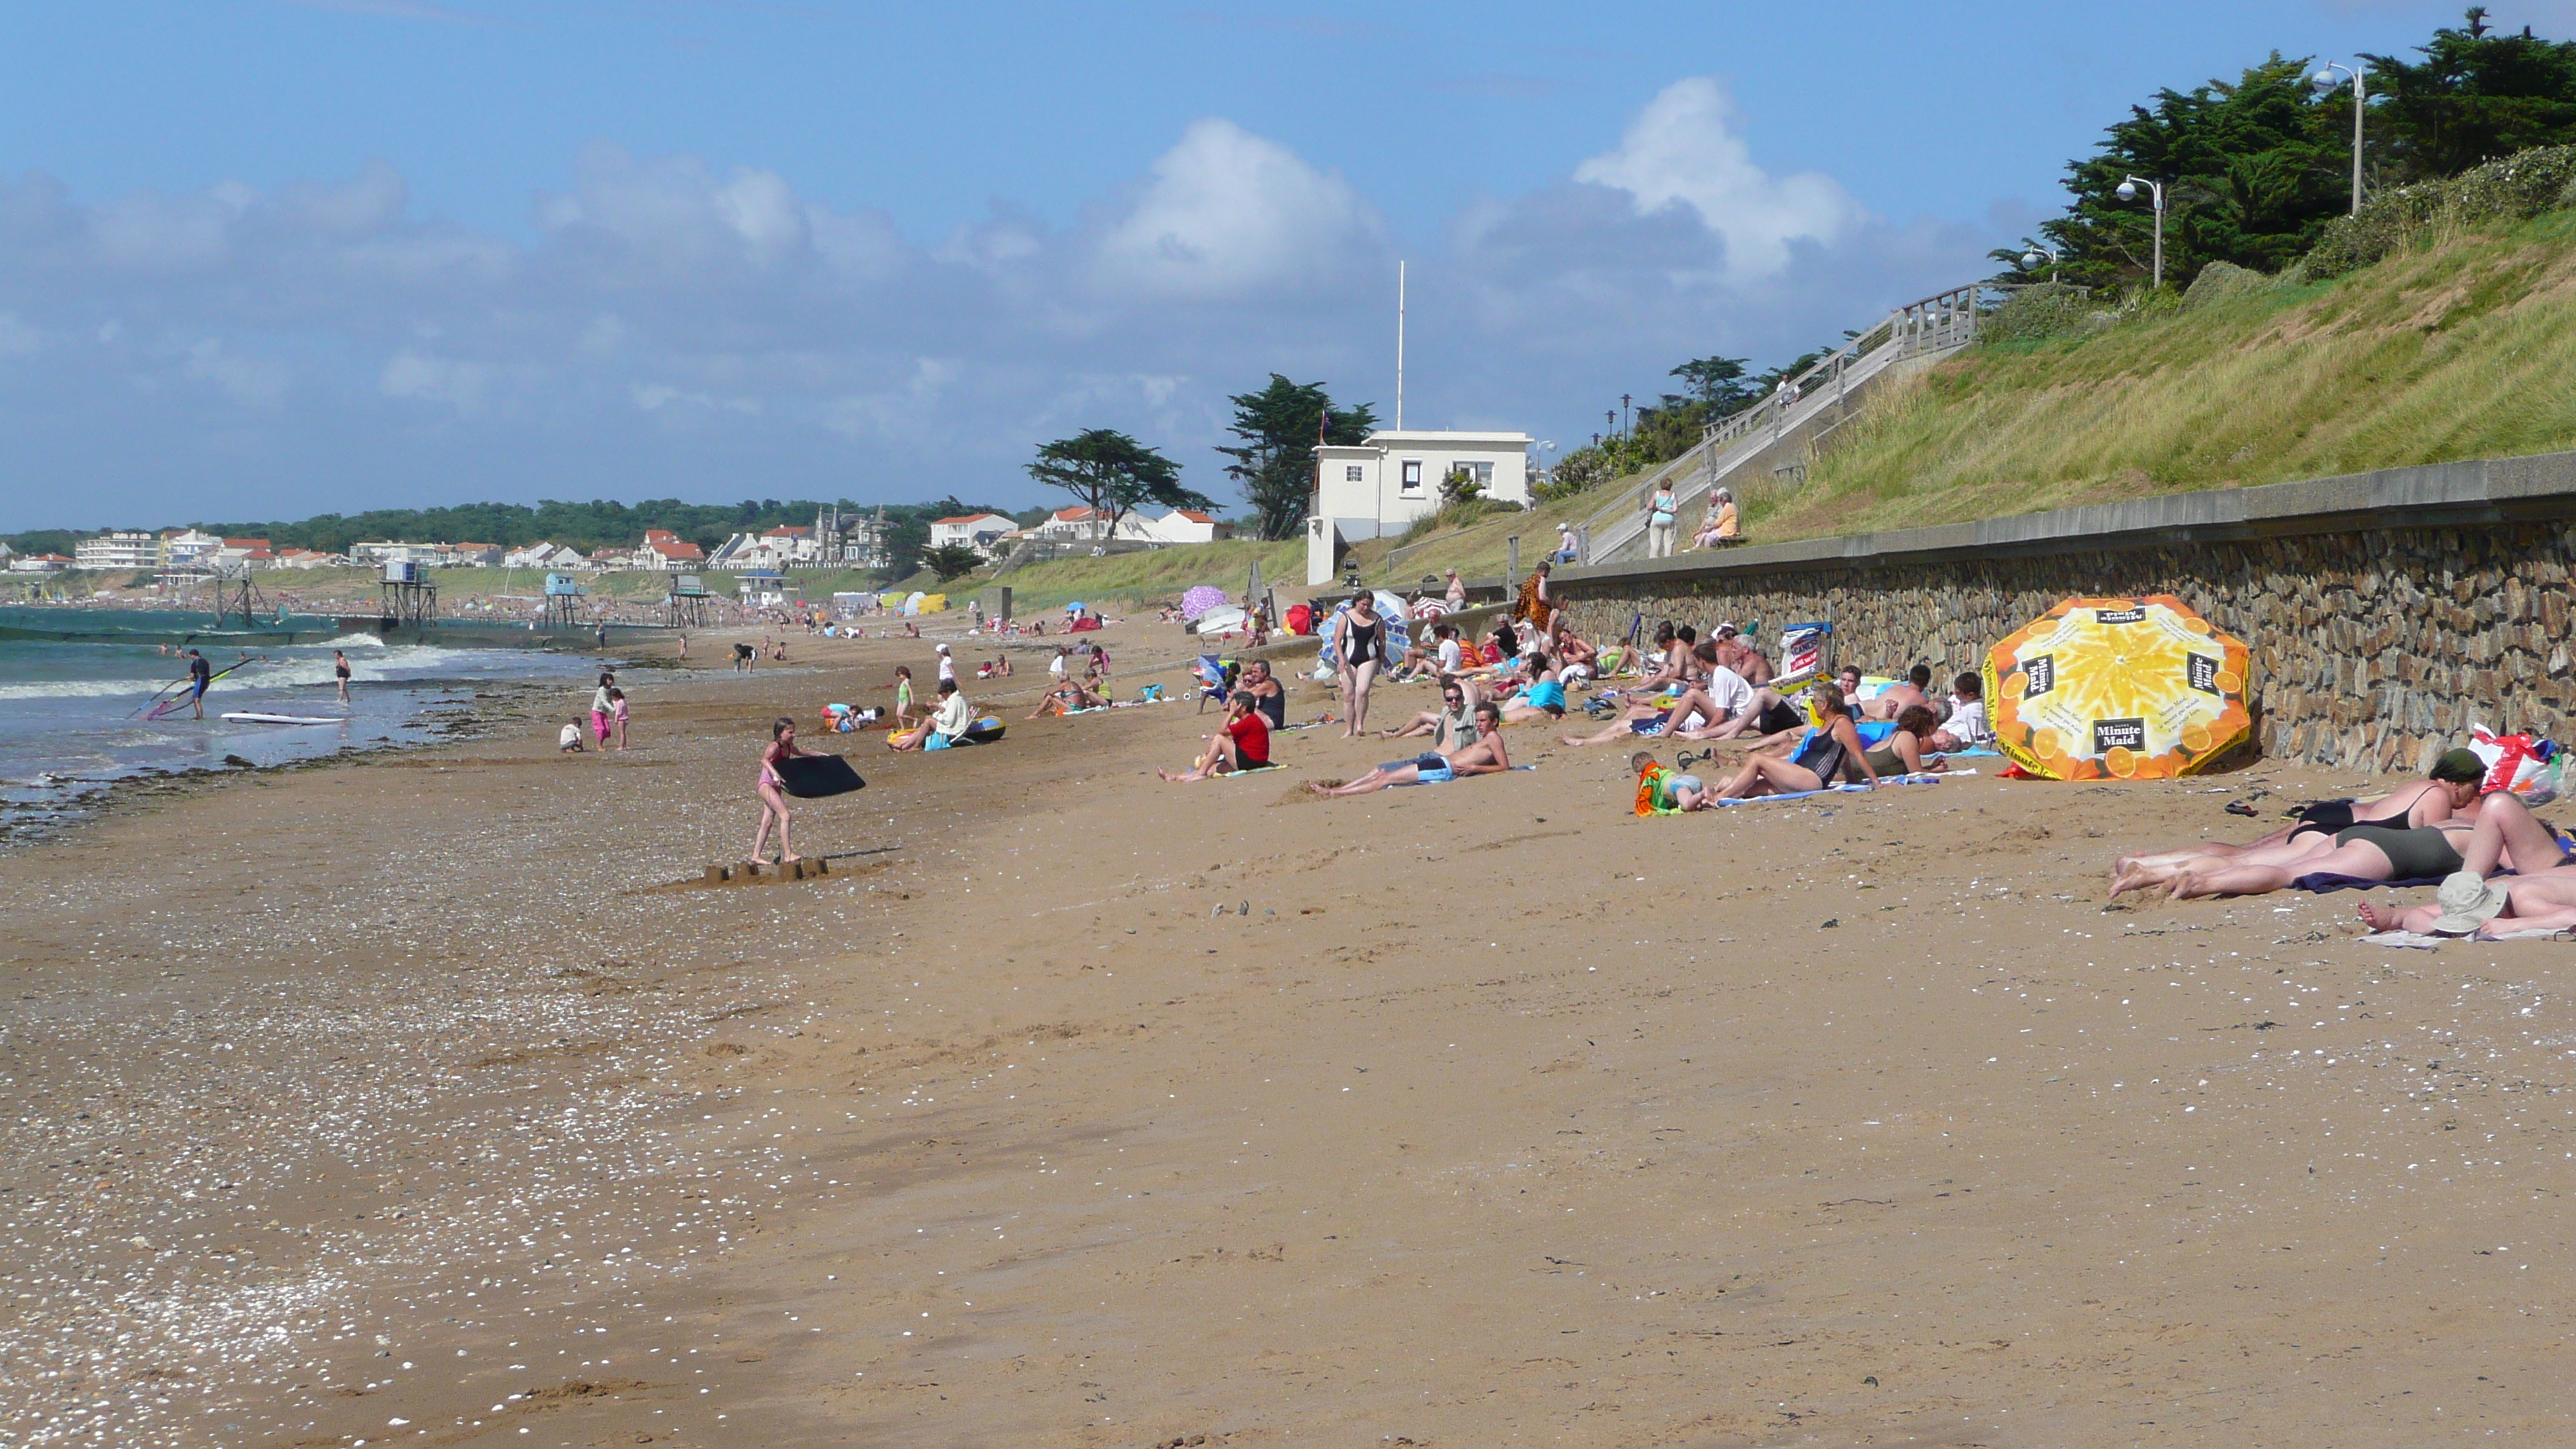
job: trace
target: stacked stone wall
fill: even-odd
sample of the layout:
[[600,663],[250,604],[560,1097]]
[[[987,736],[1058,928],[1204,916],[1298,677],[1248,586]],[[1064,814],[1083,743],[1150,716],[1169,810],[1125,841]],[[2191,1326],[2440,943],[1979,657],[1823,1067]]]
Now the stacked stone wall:
[[2419,771],[2476,723],[2575,743],[2576,669],[2571,668],[2568,585],[2576,554],[2576,524],[2557,522],[2397,529],[1945,561],[1891,559],[1858,566],[1568,580],[1556,587],[1577,630],[1590,639],[1620,639],[1639,615],[1647,638],[1663,618],[1707,629],[1723,621],[1754,631],[1770,653],[1784,624],[1824,619],[1835,626],[1835,660],[1888,674],[1925,661],[1943,677],[1978,667],[1986,648],[2068,596],[2171,593],[2250,645],[2255,663],[2249,702],[2264,755],[2373,772]]

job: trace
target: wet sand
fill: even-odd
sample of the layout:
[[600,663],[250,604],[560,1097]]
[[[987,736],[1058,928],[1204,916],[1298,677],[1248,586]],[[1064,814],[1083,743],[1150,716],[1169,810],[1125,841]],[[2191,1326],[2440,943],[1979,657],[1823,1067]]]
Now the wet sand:
[[[1319,730],[1280,738],[1278,775],[1167,788],[1213,720],[1181,704],[1025,724],[1044,660],[969,693],[1013,721],[1000,746],[897,758],[873,735],[807,740],[852,755],[871,788],[799,809],[799,847],[841,856],[815,881],[663,891],[747,849],[753,762],[770,715],[884,700],[892,662],[931,678],[928,641],[797,641],[790,671],[636,673],[635,753],[557,757],[543,710],[484,740],[326,768],[232,777],[5,856],[8,1015],[0,1020],[0,1443],[65,1444],[1989,1445],[2568,1441],[2565,1193],[2576,1189],[2563,943],[2383,950],[2353,940],[2351,894],[2102,909],[2102,873],[2116,850],[2259,832],[2221,805],[2347,792],[2352,782],[2274,767],[2165,787],[2010,784],[1989,778],[1639,822],[1621,749],[1565,750],[1534,726],[1510,732],[1527,772],[1339,802],[1292,800],[1294,786],[1404,753]],[[1125,681],[1180,678],[1178,629],[1139,623],[1109,635]],[[1380,692],[1388,721],[1428,700],[1417,686]]]

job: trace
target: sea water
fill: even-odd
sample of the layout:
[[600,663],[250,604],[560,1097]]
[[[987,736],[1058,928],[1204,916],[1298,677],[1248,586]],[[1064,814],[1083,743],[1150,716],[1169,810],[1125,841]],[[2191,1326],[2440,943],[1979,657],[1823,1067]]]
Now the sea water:
[[[332,635],[326,619],[287,619],[297,644],[213,630],[211,613],[0,606],[0,822],[19,827],[78,813],[83,799],[118,780],[149,772],[225,767],[228,759],[270,765],[352,749],[380,748],[432,738],[446,714],[497,682],[561,681],[567,695],[566,715],[586,707],[589,678],[612,660],[537,649],[387,643],[371,634]],[[202,721],[184,704],[157,720],[146,719],[155,694],[187,677],[187,660],[169,647],[191,638],[216,672],[257,657],[210,685]],[[257,724],[218,719],[235,710],[331,719],[320,726]],[[349,706],[337,703],[332,652],[345,650],[354,671]],[[78,633],[77,641],[35,636]]]

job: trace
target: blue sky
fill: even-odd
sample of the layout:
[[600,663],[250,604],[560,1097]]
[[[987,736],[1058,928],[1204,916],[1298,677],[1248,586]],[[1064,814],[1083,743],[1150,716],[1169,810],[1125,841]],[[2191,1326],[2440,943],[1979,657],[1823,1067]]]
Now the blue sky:
[[[1621,392],[1651,394],[1675,362],[1714,351],[1777,362],[1913,297],[1984,273],[1983,255],[2059,205],[2057,174],[2134,100],[2237,70],[2273,49],[2332,57],[2402,49],[2458,15],[2450,4],[1408,6],[905,6],[758,0],[203,0],[178,4],[17,2],[0,10],[0,51],[18,62],[0,96],[0,528],[263,518],[482,499],[799,496],[1033,502],[1045,496],[1018,471],[1035,443],[1088,426],[1118,426],[1163,447],[1220,499],[1225,398],[1280,370],[1391,412],[1394,260],[1410,268],[1409,425],[1517,427],[1563,444],[1582,441]],[[2564,35],[2572,7],[2559,0],[2493,17]]]

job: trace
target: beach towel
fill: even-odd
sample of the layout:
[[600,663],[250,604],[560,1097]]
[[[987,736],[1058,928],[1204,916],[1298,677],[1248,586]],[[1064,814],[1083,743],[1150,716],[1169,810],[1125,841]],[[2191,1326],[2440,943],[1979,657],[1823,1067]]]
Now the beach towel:
[[[1864,784],[1844,784],[1820,790],[1760,796],[1744,799],[1721,799],[1711,803],[1723,806],[1750,805],[1798,800],[1831,793],[1866,793],[1872,788]],[[1934,784],[1946,777],[1942,774],[1923,773],[1880,778],[1880,786]],[[1948,772],[1953,775],[1973,774],[1973,771]]]

